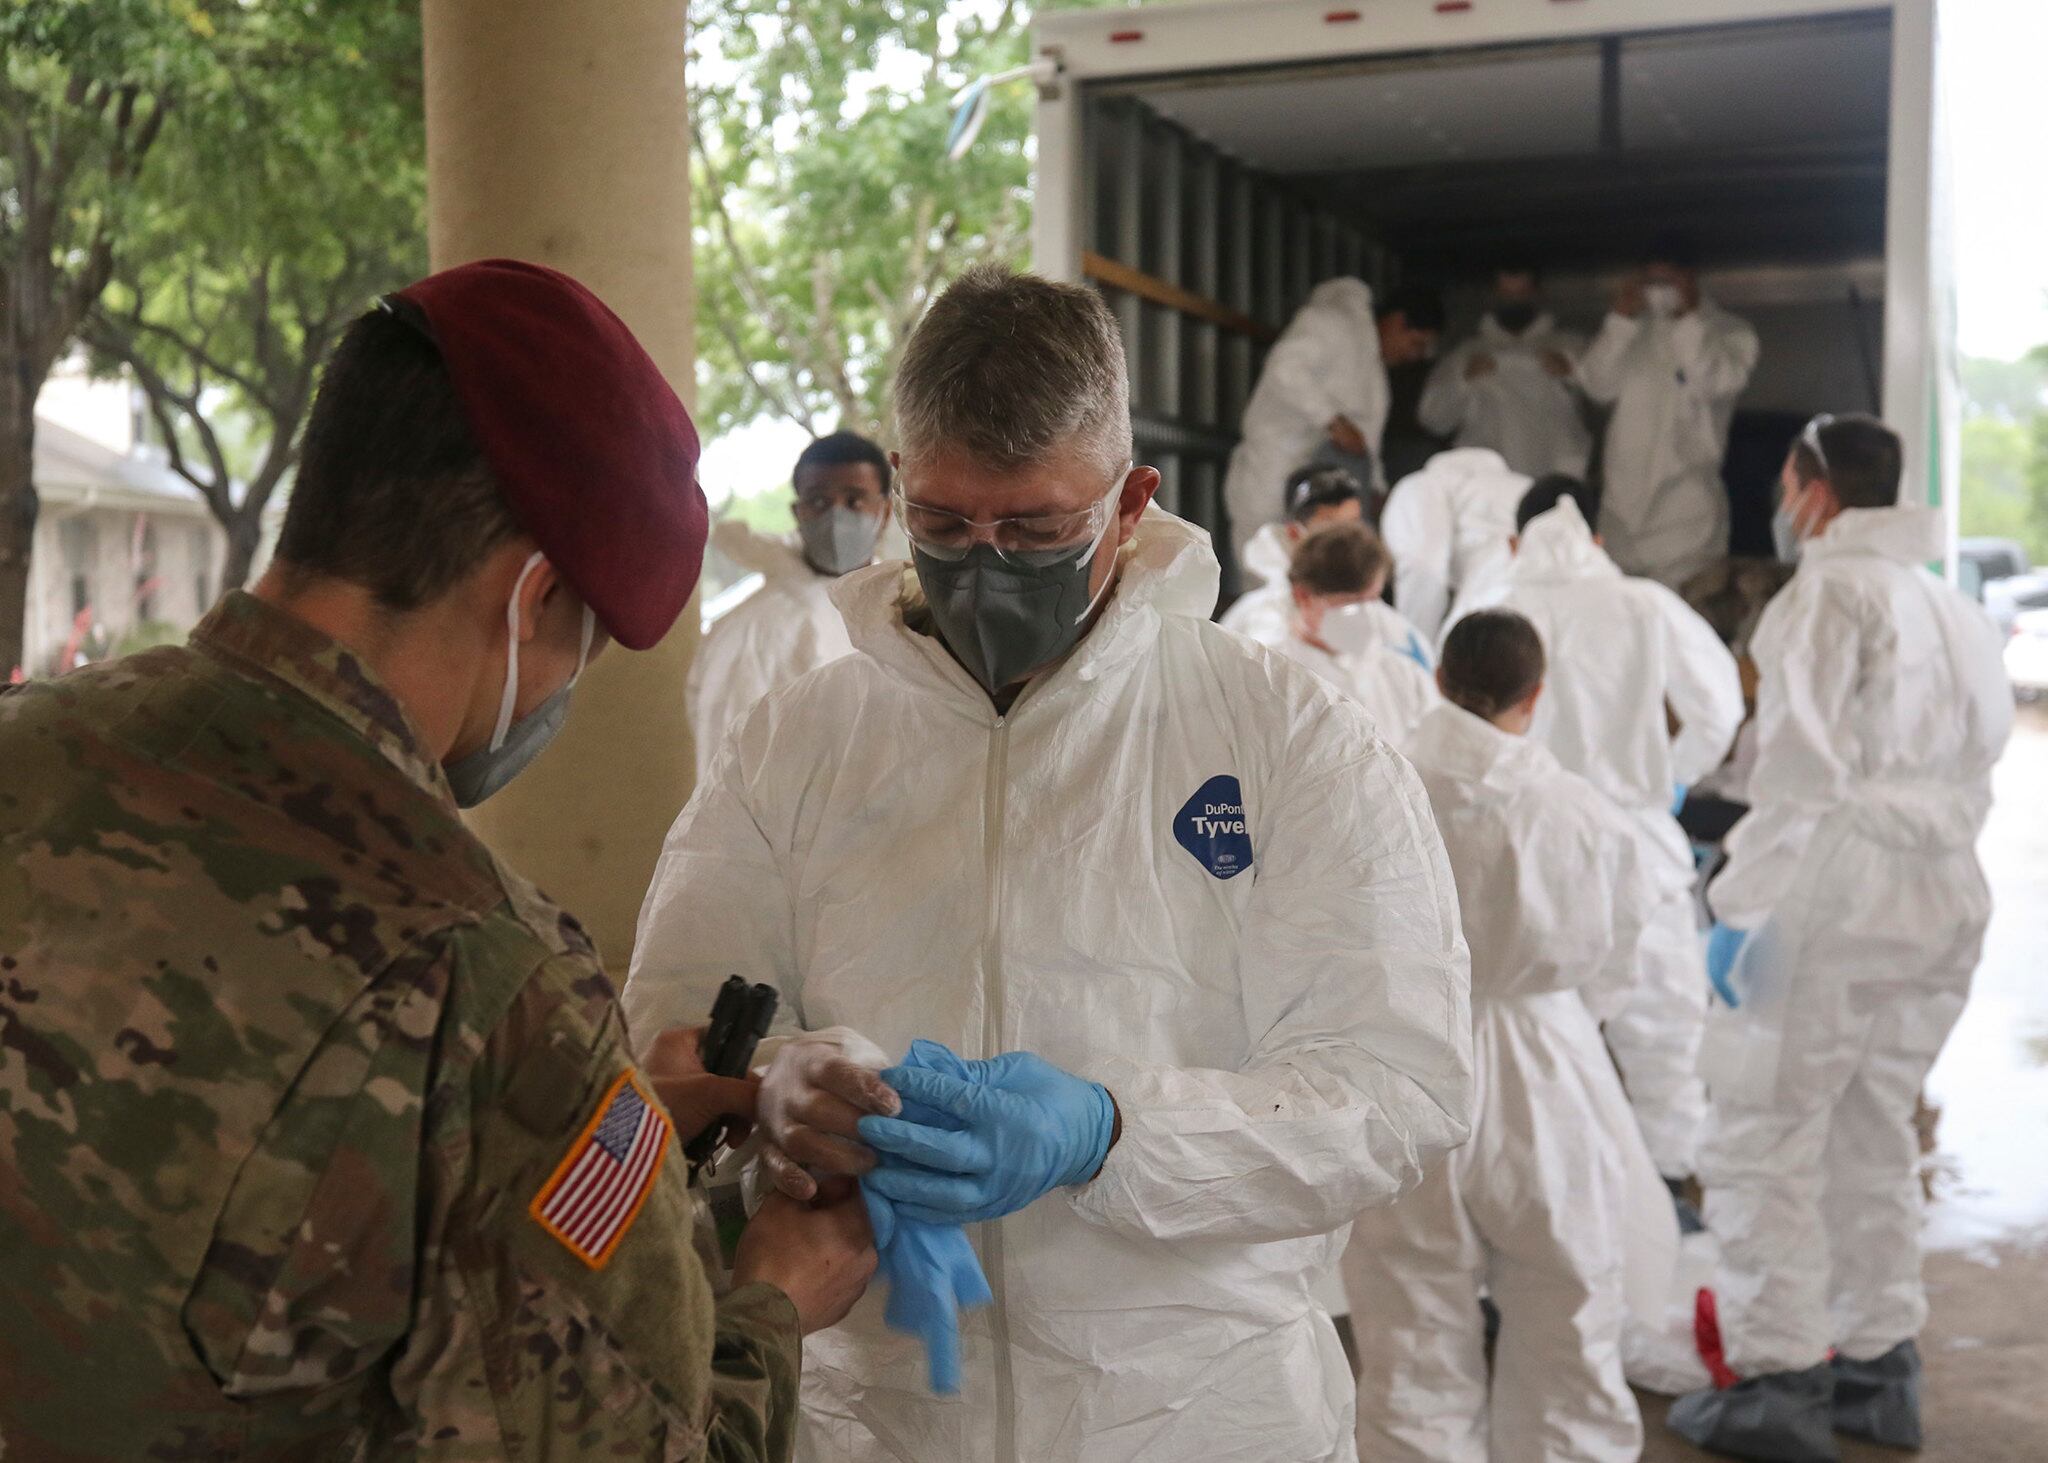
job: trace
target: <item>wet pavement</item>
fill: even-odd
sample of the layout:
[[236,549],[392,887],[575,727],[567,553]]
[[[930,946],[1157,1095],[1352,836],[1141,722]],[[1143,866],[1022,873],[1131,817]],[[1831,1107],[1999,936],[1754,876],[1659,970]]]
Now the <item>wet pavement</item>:
[[[1934,1122],[1934,1150],[1928,1161],[1927,1280],[1932,1314],[1921,1342],[1926,1368],[1926,1463],[2044,1463],[2048,1458],[2048,1140],[2048,706],[2022,707],[2016,734],[1995,776],[1997,801],[1980,847],[1997,904],[1971,998],[1926,1085]],[[1664,1400],[1645,1395],[1646,1461],[1665,1463],[1708,1458],[1662,1429]],[[1909,1456],[1891,1450],[1845,1444],[1841,1456],[1850,1463]]]

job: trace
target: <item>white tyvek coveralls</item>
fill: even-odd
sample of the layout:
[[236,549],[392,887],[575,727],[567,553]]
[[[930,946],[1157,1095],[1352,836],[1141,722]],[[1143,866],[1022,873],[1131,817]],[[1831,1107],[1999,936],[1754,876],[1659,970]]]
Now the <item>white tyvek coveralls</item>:
[[[1352,1386],[1332,1326],[1310,1295],[1354,1214],[1409,1187],[1467,1131],[1471,1046],[1467,966],[1450,874],[1419,781],[1355,705],[1293,665],[1209,624],[1219,574],[1206,534],[1155,509],[1146,515],[1102,619],[1067,660],[1032,684],[1005,718],[937,641],[905,627],[898,565],[848,575],[837,592],[858,652],[767,698],[745,719],[671,832],[643,912],[625,1003],[638,1032],[701,1019],[720,980],[736,971],[780,986],[784,1026],[853,1026],[894,1054],[924,1035],[974,1057],[1020,1048],[1107,1085],[1121,1107],[1122,1134],[1099,1177],[992,1225],[972,1226],[996,1304],[962,1318],[966,1381],[959,1400],[931,1396],[919,1342],[883,1328],[881,1294],[872,1292],[842,1325],[806,1340],[801,1457],[811,1460],[1313,1460],[1351,1458]],[[1250,868],[1224,839],[1191,852],[1192,818],[1225,801],[1244,808]]]
[[[1520,335],[1508,332],[1490,313],[1483,317],[1475,334],[1445,355],[1431,371],[1417,408],[1421,425],[1440,436],[1454,437],[1456,446],[1494,449],[1513,470],[1533,477],[1555,472],[1584,477],[1590,457],[1591,441],[1572,379],[1553,377],[1544,367],[1543,356],[1552,350],[1575,362],[1585,347],[1585,337],[1559,328],[1550,314],[1539,315]],[[1477,380],[1465,379],[1472,356],[1483,353],[1495,359],[1495,371]]]
[[1465,613],[1496,603],[1506,588],[1516,510],[1532,479],[1509,468],[1498,453],[1485,448],[1458,448],[1441,453],[1396,485],[1383,511],[1380,533],[1395,561],[1395,607],[1412,622],[1432,646],[1439,644],[1444,631]]
[[1432,676],[1408,655],[1381,644],[1361,654],[1336,655],[1291,634],[1273,646],[1276,651],[1315,673],[1364,706],[1383,737],[1405,752],[1410,735],[1427,714],[1442,701]]
[[[1219,620],[1222,628],[1269,646],[1280,646],[1293,638],[1294,601],[1288,577],[1290,558],[1283,523],[1263,526],[1247,546],[1242,559],[1248,571],[1264,581],[1258,588],[1239,597]],[[1387,646],[1421,665],[1431,657],[1416,631],[1398,611],[1380,600],[1368,603],[1373,623]]]
[[713,544],[740,566],[764,575],[763,587],[708,628],[688,674],[686,693],[696,751],[698,776],[701,780],[732,726],[766,693],[793,682],[808,671],[853,652],[842,617],[828,596],[835,579],[811,568],[794,540],[765,535],[742,523],[728,520],[713,528]]
[[[1445,703],[1429,714],[1413,739],[1416,762],[1449,853],[1472,957],[1478,1111],[1472,1140],[1392,1206],[1359,1215],[1342,1263],[1360,1352],[1358,1443],[1362,1459],[1481,1463],[1489,1458],[1623,1463],[1640,1455],[1641,1418],[1622,1371],[1621,1342],[1629,1301],[1661,1296],[1677,1254],[1677,1230],[1668,1197],[1646,1154],[1590,1010],[1628,981],[1632,944],[1660,897],[1630,822],[1540,747]],[[1477,1292],[1487,1285],[1503,1317],[1489,1381]]]
[[1307,464],[1327,437],[1328,423],[1341,414],[1360,429],[1378,465],[1390,396],[1370,287],[1360,279],[1338,278],[1320,283],[1270,349],[1241,421],[1241,441],[1231,456],[1223,489],[1236,551],[1241,554],[1256,530],[1283,517],[1283,490],[1290,473]]
[[1578,379],[1592,401],[1613,406],[1606,437],[1600,529],[1608,551],[1627,572],[1652,577],[1674,588],[1727,553],[1728,498],[1721,474],[1734,407],[1756,365],[1759,347],[1755,331],[1745,322],[1705,299],[1695,310],[1675,320],[1643,315],[1632,319],[1613,312],[1579,362]]
[[[1503,606],[1529,617],[1543,640],[1550,665],[1530,735],[1626,810],[1654,850],[1662,898],[1640,947],[1638,978],[1624,1007],[1608,1019],[1605,1031],[1652,1155],[1662,1173],[1680,1178],[1694,1171],[1706,1097],[1696,1070],[1709,990],[1691,888],[1695,872],[1689,843],[1670,811],[1675,784],[1692,785],[1724,757],[1744,712],[1738,665],[1709,625],[1674,593],[1654,581],[1624,576],[1594,540],[1576,504],[1566,499],[1526,525]],[[1681,723],[1676,737],[1669,734],[1666,704]]]
[[1752,811],[1730,833],[1728,863],[1708,892],[1718,918],[1751,934],[1732,976],[1748,993],[1738,1010],[1714,1003],[1702,1063],[1712,1102],[1701,1162],[1708,1225],[1720,1237],[1719,1318],[1729,1364],[1743,1376],[1816,1366],[1832,1344],[1853,1360],[1873,1359],[1920,1331],[1927,1309],[1920,1276],[1918,1151],[1912,1120],[1916,1095],[1965,999],[1991,908],[1974,845],[1991,803],[1990,771],[2010,732],[2014,706],[1994,626],[1979,608],[1919,566],[1942,551],[1938,509],[1846,510],[1805,547],[1796,576],[1766,608],[1752,645],[1760,676]]

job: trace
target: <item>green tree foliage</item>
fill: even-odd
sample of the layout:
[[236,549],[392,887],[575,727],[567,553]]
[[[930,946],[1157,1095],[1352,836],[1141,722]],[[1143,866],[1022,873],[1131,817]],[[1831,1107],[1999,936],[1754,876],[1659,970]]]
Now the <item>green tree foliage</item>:
[[1962,365],[1963,388],[1961,530],[1964,535],[2013,539],[2025,546],[2035,563],[2048,563],[2048,346],[2015,363],[1969,358]]
[[290,69],[245,71],[226,90],[189,107],[159,149],[145,192],[152,202],[126,243],[111,286],[84,329],[101,356],[126,365],[142,388],[174,469],[197,488],[229,536],[223,588],[243,584],[259,542],[264,512],[297,463],[319,367],[343,330],[377,295],[425,272],[424,163],[419,22],[416,7],[391,0],[324,6],[317,35],[306,37]]
[[1026,251],[1032,87],[1026,81],[996,89],[986,125],[967,160],[955,165],[943,156],[953,94],[971,78],[1020,65],[1028,55],[1028,10],[1013,0],[696,0],[691,9],[690,68],[695,177],[700,407],[708,432],[724,431],[768,413],[787,418],[816,433],[834,426],[873,433],[888,419],[887,387],[902,343],[936,289],[967,265],[985,258],[1021,262]]
[[[237,110],[289,94],[300,72],[316,73],[356,39],[379,11],[399,11],[399,0],[342,0],[316,5],[275,0],[0,0],[0,676],[19,662],[28,570],[38,506],[32,480],[34,403],[51,369],[84,328],[132,246],[165,238],[167,198],[191,220],[244,199],[179,192],[176,184],[219,186],[220,170],[201,165],[207,149],[239,144],[262,153],[269,139],[256,122],[295,127],[272,106],[237,120]],[[337,233],[347,233],[330,205],[314,215]],[[166,165],[168,191],[156,188],[158,164],[175,153],[185,161]]]

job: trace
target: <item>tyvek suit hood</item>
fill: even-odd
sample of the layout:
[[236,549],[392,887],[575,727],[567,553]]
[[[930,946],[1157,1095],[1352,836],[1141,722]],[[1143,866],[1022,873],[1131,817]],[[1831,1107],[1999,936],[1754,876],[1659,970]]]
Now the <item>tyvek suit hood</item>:
[[[1653,1313],[1669,1283],[1677,1239],[1669,1198],[1645,1150],[1589,1009],[1634,971],[1634,943],[1661,898],[1628,819],[1539,748],[1447,703],[1428,714],[1413,740],[1414,756],[1452,863],[1474,966],[1475,1051],[1481,1105],[1472,1140],[1393,1207],[1360,1215],[1342,1264],[1360,1344],[1359,1455],[1468,1463],[1509,1455],[1627,1462],[1641,1454],[1641,1422],[1623,1374],[1620,1345],[1625,1308]],[[1489,1375],[1476,1296],[1486,1283],[1505,1320]]]
[[1263,585],[1285,585],[1292,560],[1287,538],[1286,522],[1273,522],[1260,527],[1247,544],[1242,555],[1243,567]]
[[1991,773],[2014,717],[1998,634],[1983,610],[1921,566],[1940,549],[1939,521],[1931,509],[1846,510],[1808,543],[1795,575],[1766,607],[1750,646],[1759,672],[1751,809],[1728,837],[1728,862],[1708,891],[1717,918],[1751,932],[1731,972],[1741,1006],[1714,1005],[1699,1064],[1713,1094],[1713,1117],[1700,1160],[1710,1226],[1723,1240],[1717,1292],[1728,1362],[1741,1375],[1804,1370],[1822,1363],[1831,1347],[1853,1361],[1871,1361],[1918,1333],[1927,1311],[1920,1277],[1918,1147],[1909,1117],[1924,1078],[1964,1002],[1990,914],[1990,897],[1973,847],[1991,802]]
[[1620,578],[1621,572],[1597,541],[1574,500],[1567,498],[1531,520],[1520,532],[1511,576],[1514,583],[1525,584],[1598,578]]
[[765,694],[852,650],[839,613],[827,596],[834,580],[809,566],[794,536],[769,535],[737,520],[723,520],[712,531],[711,544],[738,567],[764,576],[761,588],[710,626],[692,663],[685,689],[700,778],[729,729]]
[[[964,1378],[959,1401],[933,1399],[917,1343],[883,1328],[881,1296],[863,1301],[844,1325],[807,1339],[801,1456],[814,1460],[1199,1458],[1248,1462],[1349,1457],[1350,1393],[1343,1358],[1310,1286],[1335,1258],[1333,1230],[1405,1186],[1463,1130],[1471,1025],[1452,885],[1419,783],[1355,708],[1301,670],[1207,623],[1217,567],[1200,531],[1154,510],[1126,550],[1118,587],[1089,636],[1001,715],[937,640],[905,624],[901,571],[863,570],[836,588],[858,652],[768,697],[746,717],[671,832],[645,906],[625,1001],[636,1030],[698,1020],[719,983],[736,969],[779,985],[787,1024],[852,1026],[893,1054],[923,1035],[973,1057],[1022,1048],[1110,1088],[1124,1128],[1101,1174],[976,1232],[996,1304],[963,1318]],[[1243,833],[1205,831],[1221,806],[1242,810]]]
[[1515,512],[1532,479],[1511,469],[1497,452],[1482,448],[1458,448],[1437,454],[1426,465],[1397,484],[1383,512],[1380,532],[1395,562],[1394,603],[1432,645],[1439,643],[1443,632],[1465,613],[1497,603],[1506,589]]

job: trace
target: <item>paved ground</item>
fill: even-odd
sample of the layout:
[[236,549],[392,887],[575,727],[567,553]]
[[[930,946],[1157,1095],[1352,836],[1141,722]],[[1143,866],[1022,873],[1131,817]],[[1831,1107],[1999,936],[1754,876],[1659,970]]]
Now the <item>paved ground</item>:
[[[1937,1110],[1930,1170],[1927,1273],[1932,1313],[1922,1346],[1927,1369],[1925,1463],[2048,1463],[2048,1151],[2048,708],[2029,707],[1999,772],[1998,801],[1982,850],[1999,904],[1969,1005],[1929,1082],[1929,1099]],[[1649,1463],[1676,1463],[1708,1457],[1662,1430],[1663,1399],[1644,1397]],[[1844,1446],[1845,1463],[1900,1459],[1906,1455],[1878,1448]]]

